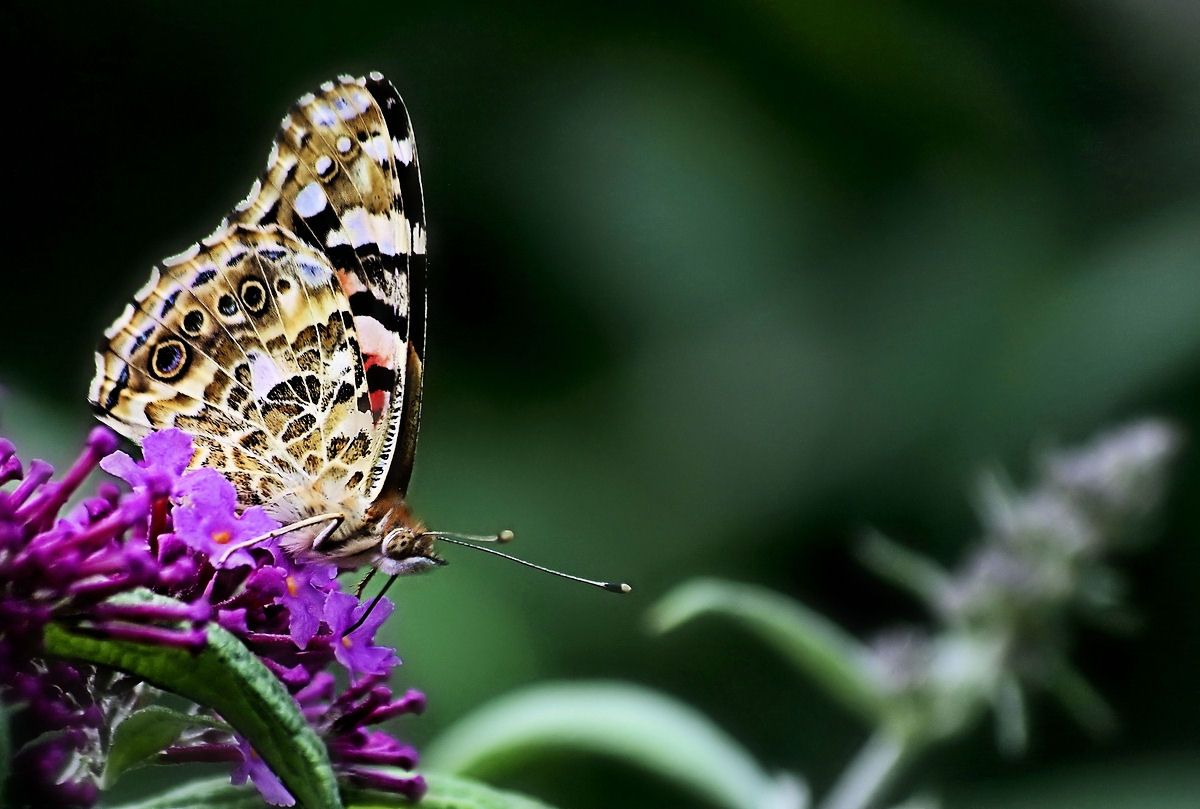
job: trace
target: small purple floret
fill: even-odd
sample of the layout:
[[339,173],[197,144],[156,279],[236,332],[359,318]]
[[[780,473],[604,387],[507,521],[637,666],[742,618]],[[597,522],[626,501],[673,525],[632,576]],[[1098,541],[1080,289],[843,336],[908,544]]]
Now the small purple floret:
[[234,770],[231,776],[231,783],[236,784],[245,783],[247,779],[251,780],[262,796],[269,804],[280,806],[295,806],[295,799],[249,744],[246,740],[239,738],[238,748],[242,756],[242,761]]
[[331,592],[326,602],[324,619],[332,631],[335,658],[352,674],[379,674],[388,672],[397,662],[393,649],[372,645],[375,633],[390,614],[393,608],[390,602],[382,601],[358,628],[348,631],[361,617],[367,606],[348,593]]
[[240,516],[236,514],[236,492],[232,484],[218,471],[211,469],[198,469],[183,476],[175,488],[178,493],[177,505],[174,511],[175,534],[191,548],[207,557],[216,568],[254,566],[256,562],[249,548],[242,546],[279,528],[280,524],[271,518],[259,507],[247,508]]

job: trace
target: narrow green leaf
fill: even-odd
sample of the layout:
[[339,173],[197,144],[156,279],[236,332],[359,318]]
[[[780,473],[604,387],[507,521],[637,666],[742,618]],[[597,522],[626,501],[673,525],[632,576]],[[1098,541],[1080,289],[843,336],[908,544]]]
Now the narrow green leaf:
[[[341,803],[335,778],[324,744],[310,728],[282,683],[235,637],[214,623],[207,626],[207,647],[195,654],[181,649],[94,636],[53,623],[46,627],[44,642],[48,654],[108,666],[137,675],[156,686],[213,709],[235,729],[244,736],[302,806],[311,809],[340,809]],[[143,592],[114,599],[120,603],[172,603],[169,599]]]
[[1020,680],[1012,672],[1005,672],[998,677],[992,699],[992,704],[996,720],[996,735],[997,745],[1004,754],[1011,756],[1023,754],[1027,750],[1029,732],[1027,715],[1028,711]]
[[106,806],[105,809],[198,809],[264,809],[264,801],[253,787],[231,785],[227,776],[191,781],[167,792],[141,800],[113,806]]
[[229,725],[203,716],[190,715],[161,706],[151,706],[132,714],[116,727],[105,768],[103,783],[104,788],[110,788],[124,772],[140,765],[149,763],[160,752],[176,740],[184,730],[197,727],[208,727],[229,730]]
[[864,809],[875,806],[886,790],[899,775],[912,754],[912,750],[903,739],[894,735],[883,729],[878,729],[865,743],[839,776],[837,780],[818,805],[818,809]]
[[658,632],[669,631],[698,616],[707,613],[725,616],[740,623],[781,652],[785,658],[873,725],[880,721],[885,707],[883,693],[870,666],[868,651],[855,639],[819,614],[790,599],[764,588],[713,579],[696,579],[671,590],[650,612],[651,627]]
[[1045,684],[1048,689],[1081,726],[1091,733],[1100,738],[1111,736],[1116,730],[1118,723],[1116,712],[1106,700],[1066,658],[1060,658],[1053,667]]
[[[553,809],[549,805],[517,793],[497,790],[476,781],[443,774],[425,775],[430,789],[419,804],[420,809]],[[348,789],[346,793],[347,809],[408,809],[412,804],[397,796],[373,791]]]
[[427,751],[424,760],[434,770],[483,776],[502,771],[541,752],[566,748],[612,756],[669,779],[720,806],[732,809],[800,809],[807,804],[806,788],[789,776],[770,777],[739,744],[697,711],[665,695],[639,687],[618,683],[551,684],[525,689],[490,703],[444,732]]
[[936,607],[940,598],[950,586],[950,575],[931,559],[899,544],[877,531],[870,530],[859,548],[859,558],[878,575],[905,589],[931,607]]

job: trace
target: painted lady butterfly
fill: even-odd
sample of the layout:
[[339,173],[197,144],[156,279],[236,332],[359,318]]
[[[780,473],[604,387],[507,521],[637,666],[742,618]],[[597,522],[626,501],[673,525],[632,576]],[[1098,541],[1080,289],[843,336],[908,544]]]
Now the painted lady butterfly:
[[[283,120],[263,173],[246,197],[210,236],[152,269],[150,278],[108,330],[99,351],[88,398],[98,418],[135,441],[156,430],[175,426],[195,437],[193,465],[219,469],[234,482],[242,508],[260,504],[286,527],[280,542],[295,558],[330,560],[347,569],[367,563],[392,576],[429,569],[441,563],[433,548],[435,538],[454,539],[425,530],[406,503],[419,423],[426,334],[426,231],[416,145],[407,110],[394,87],[377,72],[365,78],[344,77],[300,98]],[[628,586],[591,582],[610,590],[627,591]]]

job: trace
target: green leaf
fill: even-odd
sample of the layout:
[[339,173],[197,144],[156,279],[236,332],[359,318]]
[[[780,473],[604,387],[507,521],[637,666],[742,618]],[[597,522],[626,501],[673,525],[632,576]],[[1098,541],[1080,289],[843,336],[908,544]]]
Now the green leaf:
[[[164,690],[183,696],[215,711],[246,739],[302,806],[311,809],[340,809],[341,803],[335,778],[324,744],[310,728],[283,684],[235,637],[214,623],[207,626],[207,646],[196,654],[178,648],[93,636],[54,622],[46,627],[44,640],[47,653],[60,657],[85,661],[129,672]],[[177,602],[144,591],[113,598],[113,603],[143,603],[168,604]]]
[[110,788],[124,772],[140,765],[149,763],[158,753],[176,740],[184,730],[196,727],[207,727],[231,730],[227,724],[207,717],[187,714],[160,706],[151,706],[134,713],[119,724],[115,729],[103,777],[103,788]]
[[207,779],[191,781],[168,792],[141,800],[122,804],[104,809],[180,809],[184,807],[191,809],[263,809],[265,804],[258,792],[252,787],[231,785],[226,775]]
[[[516,793],[497,790],[475,781],[445,774],[426,775],[429,790],[419,803],[420,809],[553,809],[549,805]],[[411,803],[395,795],[363,790],[346,790],[347,809],[396,809],[400,807],[410,807]]]
[[781,652],[785,658],[873,725],[880,721],[885,708],[884,694],[870,666],[867,648],[819,614],[790,599],[764,588],[713,579],[696,579],[671,590],[653,609],[650,616],[652,629],[665,633],[702,614],[710,613],[734,619]]
[[899,544],[877,531],[871,529],[865,537],[859,549],[859,558],[878,575],[913,594],[929,606],[936,607],[940,598],[950,586],[949,574],[929,558]]
[[560,751],[565,748],[612,756],[666,778],[710,800],[714,805],[736,809],[799,809],[807,804],[807,789],[789,776],[774,778],[765,773],[740,745],[697,711],[662,694],[618,682],[544,685],[526,689],[492,702],[444,732],[427,751],[424,760],[434,770],[485,775],[502,771],[543,751]]

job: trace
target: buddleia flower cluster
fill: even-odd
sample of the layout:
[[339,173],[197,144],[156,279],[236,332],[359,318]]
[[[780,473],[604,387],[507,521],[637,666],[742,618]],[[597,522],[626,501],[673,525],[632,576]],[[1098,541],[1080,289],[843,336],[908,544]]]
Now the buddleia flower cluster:
[[[50,465],[36,460],[24,466],[11,443],[0,438],[0,684],[10,736],[11,766],[1,804],[14,807],[89,807],[97,801],[108,754],[122,723],[163,696],[156,688],[120,668],[62,659],[47,652],[46,633],[59,628],[103,638],[198,654],[218,628],[237,638],[277,678],[324,745],[340,783],[418,798],[426,790],[422,777],[379,768],[413,769],[417,751],[374,726],[397,715],[421,712],[426,700],[418,690],[396,695],[386,683],[399,660],[393,649],[375,643],[375,634],[393,608],[385,598],[363,621],[364,604],[341,587],[332,564],[296,564],[274,540],[253,542],[281,526],[258,507],[238,512],[233,485],[215,469],[186,469],[193,453],[190,436],[172,429],[145,438],[141,462],[116,450],[117,438],[105,428],[96,428],[76,462],[57,480]],[[268,803],[291,806],[295,799],[248,741],[199,704],[191,710],[197,720],[156,756],[155,763],[226,761],[232,766],[233,783],[251,781]],[[97,466],[128,484],[128,491],[110,479],[71,509],[66,506]]]

